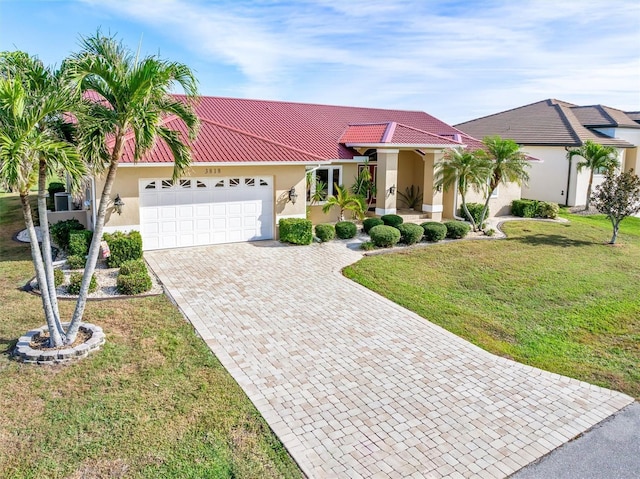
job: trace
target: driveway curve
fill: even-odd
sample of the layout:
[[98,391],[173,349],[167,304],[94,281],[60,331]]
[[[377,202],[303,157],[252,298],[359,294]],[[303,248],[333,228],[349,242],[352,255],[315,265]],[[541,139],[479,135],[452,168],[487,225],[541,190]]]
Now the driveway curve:
[[340,275],[340,270],[363,256],[342,241],[301,247],[289,246],[274,242],[246,243],[148,252],[144,255],[166,290],[226,368],[231,373],[309,478],[505,477],[541,457],[633,402],[632,397],[494,356]]

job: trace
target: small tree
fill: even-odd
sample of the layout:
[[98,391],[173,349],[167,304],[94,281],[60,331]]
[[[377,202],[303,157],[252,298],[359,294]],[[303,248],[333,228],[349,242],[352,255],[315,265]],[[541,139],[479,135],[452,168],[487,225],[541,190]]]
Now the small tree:
[[567,155],[568,159],[572,159],[575,156],[581,156],[584,160],[577,163],[577,171],[581,172],[584,168],[588,168],[590,172],[585,209],[589,210],[592,193],[593,178],[595,170],[609,170],[613,169],[619,165],[617,158],[618,153],[614,147],[601,145],[588,139],[583,145],[578,148],[568,150]]
[[609,170],[606,174],[605,180],[601,185],[597,186],[591,199],[596,209],[607,216],[611,221],[613,229],[613,234],[609,244],[615,244],[619,230],[619,226],[622,220],[627,217],[640,212],[640,179],[637,175],[633,174],[633,170],[615,175],[613,170]]
[[365,200],[360,196],[352,194],[346,187],[334,184],[335,195],[328,197],[325,204],[322,209],[323,213],[327,213],[334,207],[339,207],[339,221],[344,221],[344,211],[347,210],[352,211],[359,219],[363,219],[366,206]]

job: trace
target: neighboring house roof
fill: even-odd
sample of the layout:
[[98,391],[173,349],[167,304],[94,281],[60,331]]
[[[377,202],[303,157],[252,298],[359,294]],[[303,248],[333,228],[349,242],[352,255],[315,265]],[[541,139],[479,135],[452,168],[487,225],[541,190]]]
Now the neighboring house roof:
[[613,108],[601,105],[592,105],[590,106],[577,106],[570,108],[574,113],[583,126],[590,128],[614,128],[619,127],[640,128],[638,124],[624,112]]
[[637,123],[640,123],[640,111],[635,111],[631,112],[625,112],[626,115]]
[[[614,112],[625,113],[610,108],[599,110],[594,107],[580,107],[569,103],[551,99],[541,101],[520,107],[455,125],[459,129],[472,136],[480,138],[490,135],[498,135],[504,138],[510,138],[522,145],[559,146],[579,146],[589,139],[604,145],[626,148],[635,146],[624,140],[610,137],[587,127],[597,116],[603,122],[606,114],[610,121],[617,121],[609,114]],[[615,113],[615,117],[621,120],[619,114]],[[582,120],[587,121],[587,125],[583,124]]]
[[[389,136],[390,144],[399,144],[429,146],[466,146],[477,149],[482,143],[424,112],[324,105],[217,97],[200,97],[195,107],[201,122],[201,128],[197,139],[192,144],[193,162],[245,163],[250,162],[306,162],[315,163],[338,159],[350,159],[360,154],[352,147],[356,143],[373,143],[384,136],[391,124],[395,124],[394,132]],[[171,163],[170,151],[160,140],[152,151],[142,159],[143,163]],[[174,115],[165,120],[166,125],[186,133],[184,125]],[[122,163],[133,163],[132,140],[127,142]],[[358,139],[355,143],[345,141],[350,139]],[[185,96],[175,95],[184,100]]]

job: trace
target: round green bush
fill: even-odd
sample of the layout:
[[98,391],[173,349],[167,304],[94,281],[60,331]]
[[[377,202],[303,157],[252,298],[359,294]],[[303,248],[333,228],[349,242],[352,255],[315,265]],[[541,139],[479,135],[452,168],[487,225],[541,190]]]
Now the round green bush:
[[364,220],[363,221],[363,228],[364,232],[368,234],[371,228],[375,226],[381,225],[385,224],[383,220],[379,218],[368,218]]
[[138,259],[136,260],[130,260],[126,261],[120,266],[119,275],[128,275],[142,273],[146,273],[148,272],[146,264],[143,259]]
[[558,215],[559,211],[559,204],[552,202],[540,202],[538,205],[537,216],[543,218],[556,219]]
[[65,275],[64,277],[64,272],[61,270],[57,268],[53,270],[54,276],[54,284],[56,288],[60,286],[64,283]]
[[342,221],[335,224],[336,236],[341,239],[350,239],[356,236],[357,230],[355,223],[348,221]]
[[447,227],[443,223],[431,221],[420,224],[424,231],[424,235],[423,239],[430,242],[437,242],[442,240],[446,237],[447,231]]
[[381,220],[383,221],[384,225],[395,227],[397,227],[401,224],[403,223],[403,219],[401,216],[394,214],[389,214],[381,216]]
[[146,270],[132,273],[133,274],[119,274],[116,281],[116,286],[119,293],[125,295],[136,295],[150,290],[152,286],[151,278]]
[[371,241],[367,241],[362,243],[361,242],[360,248],[361,250],[368,251],[373,250],[375,247],[374,243]]
[[419,225],[411,223],[402,223],[397,228],[400,232],[401,236],[400,239],[400,243],[410,245],[420,242],[424,234],[424,229]]
[[317,238],[322,242],[326,242],[334,239],[336,235],[336,231],[334,226],[330,224],[318,224],[315,228],[315,233]]
[[67,257],[67,264],[70,269],[80,269],[84,268],[85,264],[85,258],[81,256],[73,255],[71,255]]
[[389,247],[393,246],[399,242],[401,235],[400,231],[396,228],[390,226],[384,225],[379,225],[372,228],[369,232],[369,234],[374,245],[378,247]]
[[[79,294],[82,282],[83,274],[78,272],[75,272],[70,275],[70,279],[69,284],[67,288],[69,294],[75,295]],[[96,277],[95,272],[91,278],[89,288],[89,293],[92,293],[96,291],[98,286]]]
[[446,238],[454,239],[460,239],[465,237],[469,232],[471,228],[466,222],[453,220],[454,221],[448,221],[444,223],[447,230]]

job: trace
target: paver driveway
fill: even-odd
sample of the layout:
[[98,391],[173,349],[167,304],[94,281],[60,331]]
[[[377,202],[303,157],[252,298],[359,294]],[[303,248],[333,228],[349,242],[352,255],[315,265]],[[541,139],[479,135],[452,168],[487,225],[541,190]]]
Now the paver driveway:
[[274,241],[148,252],[146,258],[180,308],[243,389],[307,475],[312,478],[405,477],[504,477],[552,450],[633,401],[629,396],[528,367],[487,353],[409,311],[342,277],[339,270],[362,256],[339,241],[306,247],[283,246]]

